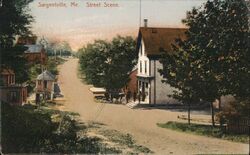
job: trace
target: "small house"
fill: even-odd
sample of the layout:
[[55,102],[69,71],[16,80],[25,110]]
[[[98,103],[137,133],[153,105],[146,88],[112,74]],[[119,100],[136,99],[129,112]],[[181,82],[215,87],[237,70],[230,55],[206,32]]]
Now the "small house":
[[13,70],[4,68],[6,69],[4,69],[1,70],[1,77],[0,92],[1,102],[5,102],[10,104],[13,105],[23,105],[27,100],[27,88],[25,84],[16,84],[15,81],[15,74]]
[[54,96],[54,91],[55,79],[56,79],[54,75],[48,71],[46,70],[39,75],[38,76],[36,80],[36,89],[35,87],[36,94],[36,101],[38,102],[42,99],[49,100],[53,100]]
[[36,64],[36,63],[44,65],[45,64],[46,64],[47,59],[47,55],[45,50],[43,46],[44,45],[40,45],[36,44],[37,40],[37,37],[35,36],[27,36],[25,37],[19,37],[17,41],[18,46],[19,45],[22,45],[26,47],[27,47],[27,49],[24,53],[24,57],[28,60],[28,63],[32,64]]
[[28,61],[30,63],[35,63],[44,64],[42,65],[46,64],[47,59],[47,55],[43,46],[42,45],[32,44],[30,45],[25,45],[28,49],[24,52],[24,56]]

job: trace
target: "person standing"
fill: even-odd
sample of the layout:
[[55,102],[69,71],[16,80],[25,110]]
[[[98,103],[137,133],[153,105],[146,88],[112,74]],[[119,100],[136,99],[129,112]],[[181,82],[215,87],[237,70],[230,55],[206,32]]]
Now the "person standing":
[[131,91],[129,89],[126,94],[126,103],[128,103],[131,97]]
[[136,91],[134,91],[133,96],[134,103],[136,101],[137,95]]

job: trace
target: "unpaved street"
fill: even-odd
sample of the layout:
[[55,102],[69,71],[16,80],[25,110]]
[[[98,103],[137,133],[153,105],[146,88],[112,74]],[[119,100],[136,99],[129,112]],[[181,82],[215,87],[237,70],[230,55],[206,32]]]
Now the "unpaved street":
[[[95,102],[93,96],[89,90],[90,86],[81,82],[77,75],[77,71],[78,59],[71,59],[60,67],[59,83],[62,91],[66,99],[65,106],[68,109],[80,114],[83,121],[87,122],[94,121],[106,124],[109,128],[117,130],[122,132],[131,134],[135,138],[138,143],[147,147],[158,154],[181,154],[214,153],[248,153],[248,145],[244,144],[200,136],[192,135],[161,128],[156,125],[156,123],[164,123],[171,120],[172,121],[177,119],[177,116],[183,114],[183,113],[168,110],[154,109],[131,109],[123,105],[111,104],[103,104]],[[211,117],[206,115],[201,116],[196,115],[196,117]]]

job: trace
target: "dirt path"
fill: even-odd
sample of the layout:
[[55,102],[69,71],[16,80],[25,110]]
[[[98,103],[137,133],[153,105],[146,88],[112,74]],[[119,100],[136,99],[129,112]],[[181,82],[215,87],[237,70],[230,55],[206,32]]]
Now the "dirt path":
[[[248,145],[244,144],[200,136],[193,135],[177,132],[170,130],[157,127],[156,123],[164,123],[171,120],[176,120],[178,116],[184,113],[167,110],[153,109],[148,109],[144,110],[140,109],[130,109],[123,105],[95,103],[93,96],[89,90],[90,86],[82,83],[80,79],[77,76],[77,71],[78,59],[71,59],[60,67],[59,84],[66,99],[65,107],[80,114],[83,121],[88,122],[94,121],[106,124],[109,128],[117,130],[122,132],[131,134],[135,138],[138,143],[147,147],[158,154],[186,154],[209,153],[248,153]],[[194,115],[197,117],[210,117],[205,115]]]

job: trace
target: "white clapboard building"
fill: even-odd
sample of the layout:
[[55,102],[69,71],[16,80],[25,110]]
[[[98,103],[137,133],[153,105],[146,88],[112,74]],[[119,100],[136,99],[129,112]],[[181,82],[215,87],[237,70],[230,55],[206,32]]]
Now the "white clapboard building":
[[138,93],[145,95],[141,100],[142,103],[155,104],[162,104],[177,103],[177,101],[167,96],[173,93],[173,88],[161,82],[162,78],[158,70],[158,69],[162,68],[162,64],[159,62],[160,54],[160,49],[164,49],[166,51],[171,51],[172,47],[171,44],[175,42],[175,39],[179,37],[184,39],[186,29],[182,28],[165,28],[147,27],[147,21],[144,21],[144,27],[140,27],[137,40],[138,64],[137,80],[138,88]]

